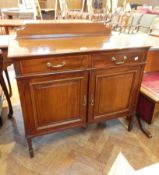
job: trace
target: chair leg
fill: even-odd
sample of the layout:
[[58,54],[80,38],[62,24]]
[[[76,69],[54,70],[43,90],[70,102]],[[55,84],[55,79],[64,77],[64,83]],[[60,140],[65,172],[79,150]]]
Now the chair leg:
[[8,118],[12,118],[13,112],[12,104],[11,103],[10,96],[9,96],[7,88],[4,80],[3,76],[1,76],[0,83],[1,85],[7,100],[9,108]]
[[8,73],[8,70],[6,69],[4,69],[5,75],[7,79],[9,90],[9,94],[10,98],[12,95],[12,90],[10,80]]

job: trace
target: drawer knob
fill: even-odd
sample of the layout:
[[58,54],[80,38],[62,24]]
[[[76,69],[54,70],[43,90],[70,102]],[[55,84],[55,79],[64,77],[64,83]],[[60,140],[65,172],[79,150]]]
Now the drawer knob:
[[124,64],[125,62],[128,58],[129,57],[125,56],[124,55],[123,60],[119,60],[115,57],[113,55],[112,60],[113,62],[118,65]]
[[56,65],[51,64],[53,63],[47,62],[47,64],[46,64],[48,68],[61,68],[65,66],[66,62],[65,61],[61,62],[63,63]]

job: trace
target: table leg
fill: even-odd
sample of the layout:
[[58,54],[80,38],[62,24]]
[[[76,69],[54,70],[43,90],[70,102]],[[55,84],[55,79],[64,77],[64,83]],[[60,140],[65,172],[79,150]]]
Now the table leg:
[[134,115],[136,114],[130,114],[132,115],[128,116],[128,131],[131,131],[133,127],[134,119]]
[[143,122],[142,121],[142,120],[138,114],[136,115],[137,119],[137,120],[139,124],[139,126],[141,130],[148,138],[152,138],[152,136],[151,132],[147,129],[145,127]]
[[5,70],[4,68],[5,75],[8,83],[9,91],[9,95],[11,98],[12,94],[12,90],[9,76],[7,68]]

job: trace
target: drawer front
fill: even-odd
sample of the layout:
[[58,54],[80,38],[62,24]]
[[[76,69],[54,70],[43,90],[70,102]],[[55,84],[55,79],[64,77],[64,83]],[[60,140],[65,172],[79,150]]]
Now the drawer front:
[[95,55],[93,55],[92,62],[93,69],[94,68],[101,68],[107,66],[107,67],[111,67],[123,65],[136,64],[143,62],[145,58],[144,56],[144,52],[131,52],[125,53],[127,52],[121,52],[117,53],[117,52],[114,53],[110,52],[110,53]]
[[58,72],[60,72],[70,70],[75,70],[86,69],[88,66],[88,57],[86,56],[67,56],[65,57],[56,57],[40,58],[36,59],[24,60],[20,61],[20,72],[23,74],[40,73]]

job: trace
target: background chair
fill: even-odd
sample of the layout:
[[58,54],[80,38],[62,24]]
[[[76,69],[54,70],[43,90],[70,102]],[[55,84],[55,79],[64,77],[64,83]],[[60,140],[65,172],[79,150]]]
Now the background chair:
[[86,0],[83,0],[81,5],[81,9],[69,9],[68,5],[66,1],[67,0],[56,0],[55,11],[55,19],[61,19],[59,18],[66,19],[86,19],[88,18],[88,14],[84,13],[85,8],[86,4]]
[[130,33],[131,28],[133,20],[133,16],[129,13],[124,13],[121,17],[118,27],[119,27],[119,31],[122,32],[123,32],[126,33],[124,32]]
[[40,3],[39,5],[39,0],[22,0],[22,3],[25,8],[25,9],[32,10],[34,15],[34,19],[43,19],[41,12]]
[[107,19],[108,14],[107,16],[107,13],[108,7],[106,4],[105,8],[103,8],[104,2],[104,0],[99,1],[101,2],[96,3],[96,1],[91,0],[87,0],[87,8],[90,21],[91,20],[102,21],[106,21]]
[[158,15],[144,14],[141,19],[140,22],[137,26],[137,32],[141,31],[140,32],[148,33],[150,29],[151,24],[152,24],[156,17],[157,19]]
[[150,35],[159,36],[159,17],[155,18],[150,27],[150,29],[149,33]]

